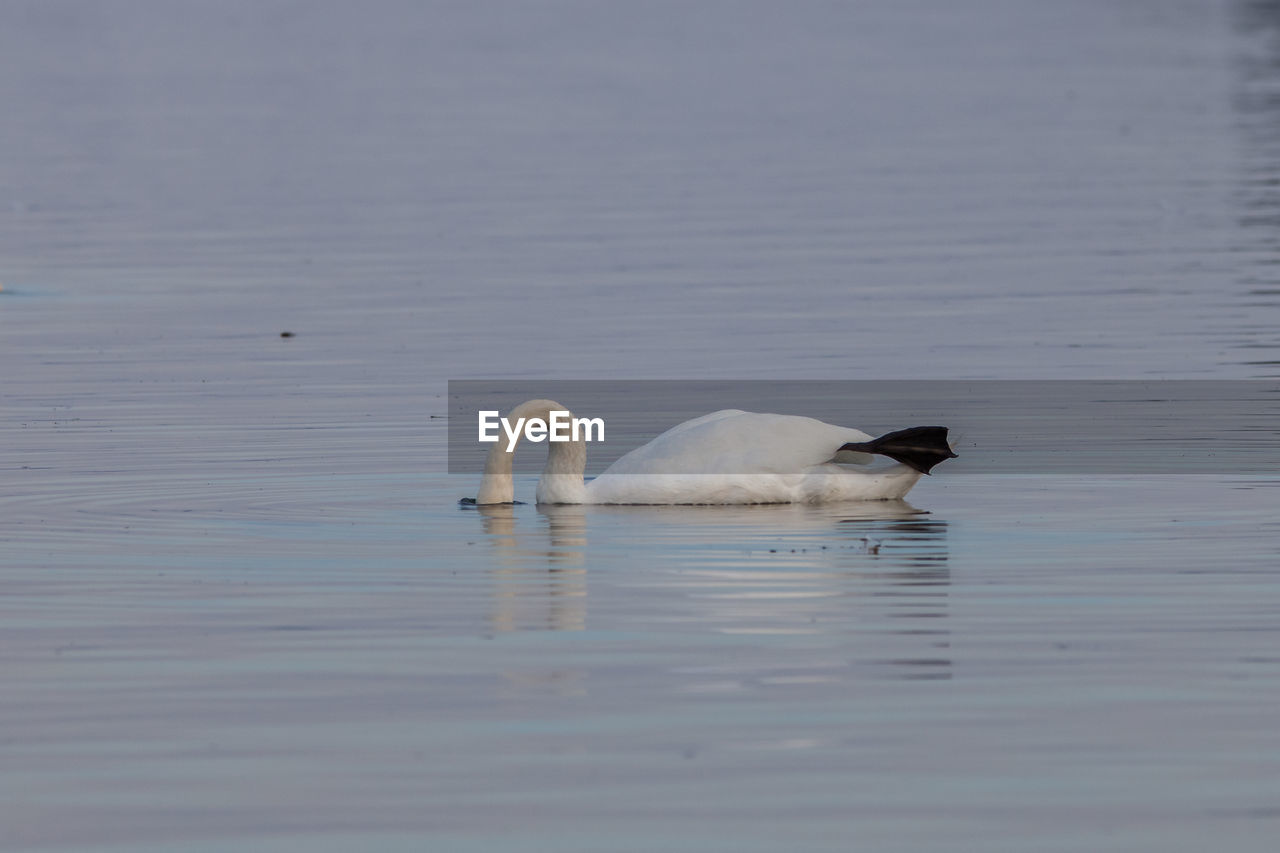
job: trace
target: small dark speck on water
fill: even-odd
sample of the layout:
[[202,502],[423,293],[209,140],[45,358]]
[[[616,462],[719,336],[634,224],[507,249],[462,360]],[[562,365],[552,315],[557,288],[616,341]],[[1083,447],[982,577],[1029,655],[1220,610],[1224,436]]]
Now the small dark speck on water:
[[283,331],[279,334],[281,338],[290,338],[294,337],[294,333],[291,331]]

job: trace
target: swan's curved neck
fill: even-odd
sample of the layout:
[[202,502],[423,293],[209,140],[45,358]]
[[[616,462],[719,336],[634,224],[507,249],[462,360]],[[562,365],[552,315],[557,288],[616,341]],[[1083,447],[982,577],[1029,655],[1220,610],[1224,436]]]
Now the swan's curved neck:
[[[586,458],[585,442],[580,436],[577,440],[548,442],[548,458],[538,485],[536,498],[538,503],[582,503],[585,493],[584,474]],[[512,467],[515,444],[508,445],[505,434],[491,449],[488,455],[476,502],[480,504],[511,503],[514,499]],[[528,401],[514,408],[505,418],[513,429],[522,419],[538,418],[548,423],[551,411],[568,412],[565,407],[551,400],[540,399]]]

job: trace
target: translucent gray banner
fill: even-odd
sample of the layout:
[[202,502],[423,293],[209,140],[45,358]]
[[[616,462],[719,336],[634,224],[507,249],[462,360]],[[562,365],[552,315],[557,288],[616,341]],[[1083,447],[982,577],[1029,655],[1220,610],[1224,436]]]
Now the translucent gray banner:
[[[587,444],[587,475],[597,474],[619,457],[679,423],[723,408],[802,415],[878,435],[908,426],[946,425],[958,457],[939,466],[936,472],[948,476],[966,473],[1215,474],[1275,474],[1280,472],[1280,382],[1272,380],[1044,381],[942,381],[920,380],[768,381],[450,380],[448,472],[479,475],[492,444],[478,441],[480,411],[508,412],[526,399],[552,399],[578,417],[602,420],[605,440]],[[522,441],[514,456],[515,471],[538,472],[546,460],[546,447]]]

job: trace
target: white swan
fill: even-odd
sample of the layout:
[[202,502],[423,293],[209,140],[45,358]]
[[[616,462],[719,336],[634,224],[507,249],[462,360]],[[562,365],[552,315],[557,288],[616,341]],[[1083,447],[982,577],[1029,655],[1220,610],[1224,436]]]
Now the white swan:
[[[808,417],[723,410],[681,423],[615,461],[598,477],[584,483],[586,452],[584,440],[549,443],[548,458],[535,493],[538,504],[714,504],[815,503],[851,500],[882,500],[902,498],[934,464],[955,456],[946,442],[946,427],[917,427],[874,438],[858,430],[832,425]],[[489,452],[475,504],[496,504],[513,502],[512,454],[513,448],[500,441]],[[513,424],[520,418],[549,419],[551,411],[568,412],[564,406],[541,398],[520,404],[506,418]],[[891,457],[901,463],[881,470],[867,469],[873,453]]]

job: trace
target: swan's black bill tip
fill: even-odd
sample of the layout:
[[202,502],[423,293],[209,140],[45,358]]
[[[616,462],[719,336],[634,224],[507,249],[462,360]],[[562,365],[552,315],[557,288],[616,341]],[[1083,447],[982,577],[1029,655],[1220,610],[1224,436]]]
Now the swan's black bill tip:
[[478,504],[475,498],[465,497],[458,500],[459,506],[463,507],[498,506],[506,506],[525,505],[525,502],[519,501],[514,501],[484,504]]

